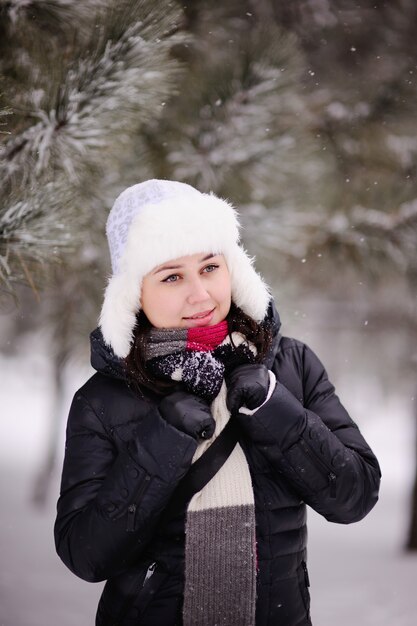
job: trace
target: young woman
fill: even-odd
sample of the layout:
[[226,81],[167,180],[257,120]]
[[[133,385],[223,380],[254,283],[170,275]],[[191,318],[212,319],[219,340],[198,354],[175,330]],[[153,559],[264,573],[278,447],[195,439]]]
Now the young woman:
[[105,293],[99,327],[91,334],[92,364],[97,371],[75,395],[68,420],[65,458],[55,526],[56,551],[73,573],[88,581],[107,581],[97,611],[96,626],[145,626],[306,626],[311,625],[306,557],[306,503],[330,521],[347,524],[362,519],[377,502],[381,474],[377,460],[339,400],[320,360],[306,344],[279,334],[280,320],[269,291],[240,244],[237,214],[228,202],[175,181],[151,180],[126,189],[117,199],[107,221],[107,229],[113,272]]

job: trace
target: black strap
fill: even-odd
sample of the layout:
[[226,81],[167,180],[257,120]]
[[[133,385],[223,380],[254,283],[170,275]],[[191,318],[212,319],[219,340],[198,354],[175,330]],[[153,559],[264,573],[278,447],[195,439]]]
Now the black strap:
[[192,464],[189,470],[177,486],[163,514],[164,519],[167,519],[183,508],[191,499],[194,494],[202,490],[203,488],[219,470],[226,461],[232,452],[238,440],[238,429],[235,419],[230,418],[224,429],[199,459]]

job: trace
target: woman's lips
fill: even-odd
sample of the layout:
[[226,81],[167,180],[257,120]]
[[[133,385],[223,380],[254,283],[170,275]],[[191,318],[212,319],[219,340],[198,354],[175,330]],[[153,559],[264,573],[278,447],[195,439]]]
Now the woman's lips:
[[214,309],[210,309],[212,310],[207,310],[200,313],[198,313],[192,316],[187,317],[184,319],[196,319],[205,317],[211,313]]
[[211,321],[215,308],[213,308],[213,309],[199,313],[189,317],[184,317],[185,320],[195,323],[197,325],[203,325],[207,324]]

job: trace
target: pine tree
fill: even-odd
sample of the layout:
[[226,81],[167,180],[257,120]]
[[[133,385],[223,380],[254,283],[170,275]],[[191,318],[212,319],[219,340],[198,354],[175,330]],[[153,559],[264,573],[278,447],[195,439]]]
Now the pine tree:
[[[144,123],[157,116],[163,102],[175,91],[180,69],[179,63],[171,54],[172,49],[181,39],[179,28],[181,14],[176,7],[148,1],[95,2],[85,5],[67,0],[52,2],[8,2],[3,5],[3,49],[7,50],[0,68],[7,88],[2,95],[3,101],[13,112],[0,148],[1,205],[0,224],[1,282],[11,292],[15,283],[25,281],[34,286],[39,280],[39,269],[47,266],[59,248],[75,253],[84,243],[83,236],[90,222],[101,227],[105,217],[107,193],[113,194],[121,183],[118,172],[132,146],[131,137]],[[95,202],[104,205],[98,213]]]
[[123,0],[117,3],[100,1],[84,4],[67,0],[47,2],[8,2],[3,4],[1,48],[5,51],[0,68],[3,78],[2,105],[12,111],[0,148],[1,203],[0,216],[0,284],[3,294],[16,295],[16,284],[29,284],[40,301],[40,318],[51,331],[51,355],[54,364],[55,406],[51,419],[50,442],[46,463],[38,477],[35,498],[41,502],[45,497],[48,478],[54,462],[57,430],[56,421],[63,394],[64,364],[80,347],[85,348],[85,338],[95,325],[108,260],[104,238],[104,224],[111,201],[121,188],[149,174],[146,157],[137,140],[133,141],[143,124],[158,117],[167,101],[176,91],[182,68],[174,53],[184,38],[181,28],[181,12],[175,5],[145,0],[138,2]]

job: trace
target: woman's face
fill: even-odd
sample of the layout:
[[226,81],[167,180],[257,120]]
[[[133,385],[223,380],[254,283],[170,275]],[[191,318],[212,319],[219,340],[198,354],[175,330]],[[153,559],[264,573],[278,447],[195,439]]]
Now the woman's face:
[[229,311],[231,303],[231,288],[229,272],[223,255],[216,255],[200,253],[174,259],[157,267],[144,278],[142,286],[141,303],[142,309],[153,326],[159,328],[187,328],[214,325],[224,320]]

